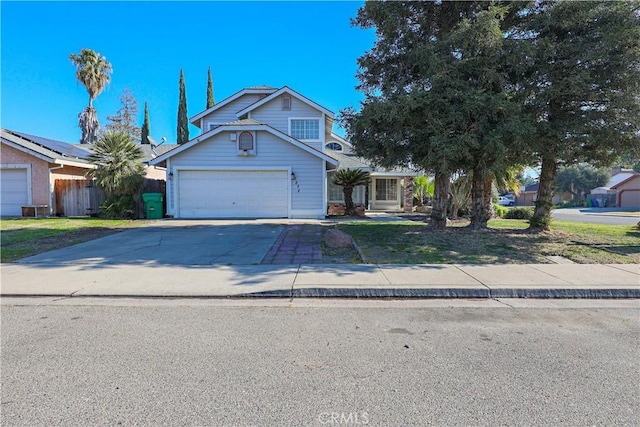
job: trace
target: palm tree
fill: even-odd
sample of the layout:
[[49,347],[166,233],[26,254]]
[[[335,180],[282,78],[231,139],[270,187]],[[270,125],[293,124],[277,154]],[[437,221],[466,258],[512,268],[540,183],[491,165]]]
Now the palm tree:
[[423,206],[423,205],[427,196],[433,197],[434,189],[434,185],[435,181],[433,179],[429,179],[427,176],[421,175],[414,179],[413,195],[417,200],[417,207]]
[[79,126],[83,132],[80,141],[81,144],[92,143],[96,141],[99,125],[96,111],[92,104],[94,99],[103,91],[105,87],[110,81],[110,76],[112,71],[112,67],[105,57],[90,49],[82,48],[79,54],[70,54],[69,58],[76,68],[76,80],[85,86],[89,96],[89,106],[84,109],[79,115]]
[[88,171],[88,177],[96,179],[96,185],[104,191],[108,197],[117,196],[131,196],[138,191],[142,183],[144,168],[142,161],[143,153],[139,145],[126,133],[104,132],[92,148],[92,152],[88,158],[98,168]]
[[355,212],[352,196],[354,187],[361,185],[367,185],[369,181],[369,173],[358,169],[353,169],[348,168],[337,170],[333,178],[333,183],[343,188],[345,203],[345,215],[353,215]]

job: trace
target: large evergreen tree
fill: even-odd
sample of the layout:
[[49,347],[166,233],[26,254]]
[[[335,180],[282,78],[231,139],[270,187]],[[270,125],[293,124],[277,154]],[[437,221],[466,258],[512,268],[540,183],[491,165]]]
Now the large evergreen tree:
[[136,125],[138,110],[137,101],[133,96],[131,92],[128,88],[125,88],[124,93],[119,98],[122,106],[115,115],[107,116],[108,123],[106,126],[106,131],[114,133],[125,133],[134,141],[140,138],[141,129]]
[[143,125],[141,131],[141,144],[150,144],[150,142],[148,138],[150,134],[150,125],[148,108],[148,104],[145,100],[144,111],[144,118]]
[[89,96],[89,105],[79,115],[79,126],[82,132],[80,140],[80,144],[92,143],[96,141],[98,137],[99,123],[96,110],[93,106],[93,101],[104,89],[109,82],[112,71],[112,66],[106,59],[106,58],[95,51],[82,48],[79,54],[70,54],[69,58],[76,68],[76,78],[86,89]]
[[377,40],[373,48],[358,60],[360,87],[366,96],[359,112],[349,108],[342,112],[342,121],[357,153],[383,166],[414,166],[435,173],[435,190],[431,220],[435,228],[445,228],[451,174],[461,169],[474,173],[474,204],[476,229],[486,226],[487,182],[490,168],[499,168],[508,153],[518,153],[517,149],[507,149],[507,143],[516,136],[517,106],[508,97],[507,70],[503,69],[507,52],[503,47],[503,23],[513,18],[513,10],[483,2],[368,2],[359,10],[355,24],[365,28],[376,28]]
[[189,125],[187,115],[187,107],[186,94],[185,83],[184,78],[183,71],[181,68],[180,72],[179,85],[179,101],[177,123],[177,144],[183,144],[189,141],[189,131],[188,127]]
[[214,106],[215,104],[213,86],[211,71],[210,67],[209,66],[208,72],[207,93],[207,98],[206,109],[208,109]]
[[531,144],[541,163],[540,182],[535,211],[531,224],[532,229],[548,229],[556,177],[559,165],[580,162],[588,162],[597,166],[609,164],[622,154],[634,153],[640,156],[640,4],[636,1],[622,2],[592,1],[588,2],[537,2],[523,18],[523,22],[519,27],[519,37],[528,42],[521,49],[523,61],[528,67],[520,78],[521,98],[535,127],[530,139]]

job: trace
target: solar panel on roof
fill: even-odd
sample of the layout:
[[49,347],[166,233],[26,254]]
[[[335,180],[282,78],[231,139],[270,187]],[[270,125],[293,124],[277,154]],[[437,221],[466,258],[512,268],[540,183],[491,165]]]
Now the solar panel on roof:
[[31,141],[34,143],[65,156],[76,158],[85,159],[89,156],[90,152],[87,150],[76,145],[37,136],[15,131],[10,132],[14,134]]

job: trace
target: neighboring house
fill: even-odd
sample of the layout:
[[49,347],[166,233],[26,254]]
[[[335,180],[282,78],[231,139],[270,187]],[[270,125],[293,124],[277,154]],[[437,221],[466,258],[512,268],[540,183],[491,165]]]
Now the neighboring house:
[[625,208],[634,208],[640,210],[640,173],[635,173],[624,180],[610,187],[613,190],[617,191],[617,206]]
[[596,188],[591,191],[590,199],[601,200],[606,196],[610,202],[607,206],[613,206],[612,201],[618,207],[631,208],[640,209],[640,173],[634,171],[630,169],[623,169],[619,168],[612,171],[612,175],[606,186]]
[[142,160],[145,166],[145,178],[159,180],[166,180],[166,168],[149,164],[150,162],[159,156],[177,147],[177,145],[162,144],[158,145],[146,144],[141,144],[140,146],[143,152],[143,156]]
[[89,153],[83,147],[19,132],[1,129],[0,174],[0,216],[22,216],[24,207],[34,215],[49,215],[55,212],[54,184],[56,180],[84,180],[87,170],[96,168],[85,159]]
[[[535,183],[529,185],[520,187],[519,193],[516,197],[516,206],[534,206],[537,199],[537,193],[539,189],[539,183]],[[554,192],[552,203],[557,205],[563,203],[561,202],[572,200],[573,196],[570,192]]]
[[[96,168],[87,159],[91,151],[91,144],[81,145],[68,143],[12,130],[2,129],[1,134],[2,149],[0,153],[0,195],[0,216],[22,216],[24,206],[29,215],[53,215],[76,216],[97,213],[97,207],[104,197],[86,178],[87,171]],[[157,166],[149,166],[149,161],[177,146],[164,144],[159,146],[141,145],[145,167],[145,178],[165,180],[166,170]]]
[[[286,86],[279,89],[267,86],[257,86],[243,89],[191,118],[190,122],[202,130],[200,135],[151,161],[151,165],[167,167],[167,213],[177,218],[220,218],[224,217],[275,218],[323,218],[331,205],[343,204],[342,189],[331,184],[331,174],[340,167],[356,167],[372,171],[371,207],[399,210],[403,204],[401,181],[406,176],[405,188],[411,186],[412,173],[376,171],[362,160],[352,156],[350,143],[332,133],[334,113]],[[366,200],[366,188],[355,190],[354,203],[364,204]]]
[[535,201],[537,200],[537,194],[539,187],[539,183],[535,183],[525,186],[521,186],[518,194],[516,197],[516,205],[521,206],[531,206],[535,205]]

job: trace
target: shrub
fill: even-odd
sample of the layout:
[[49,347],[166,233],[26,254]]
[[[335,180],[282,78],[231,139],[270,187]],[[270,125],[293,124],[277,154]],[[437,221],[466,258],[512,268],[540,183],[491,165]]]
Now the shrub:
[[508,209],[506,213],[503,218],[508,219],[519,219],[530,220],[532,217],[534,212],[533,207],[515,207],[517,208]]
[[505,218],[508,213],[509,209],[496,203],[494,203],[494,216],[498,218]]
[[108,218],[129,219],[136,219],[136,206],[133,197],[129,195],[123,195],[121,196],[111,196],[104,200],[104,201],[100,206],[101,212],[101,216]]

